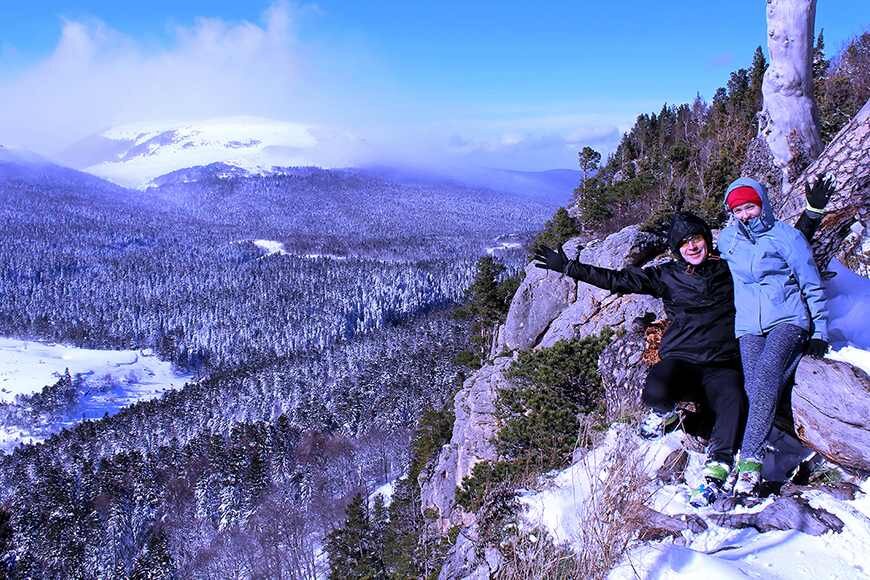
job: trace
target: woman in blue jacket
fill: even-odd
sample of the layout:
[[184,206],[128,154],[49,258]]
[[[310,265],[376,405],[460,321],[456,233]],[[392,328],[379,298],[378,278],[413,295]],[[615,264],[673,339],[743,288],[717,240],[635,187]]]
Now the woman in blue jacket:
[[805,348],[812,356],[823,356],[827,350],[826,301],[820,275],[806,239],[793,227],[775,219],[765,188],[755,180],[742,178],[733,182],[726,191],[725,204],[735,219],[721,233],[718,245],[723,259],[728,263],[734,283],[735,317],[735,333],[739,341],[747,397],[749,404],[747,422],[741,447],[735,494],[744,495],[756,493],[760,478],[764,443],[772,428],[779,394],[789,371]]

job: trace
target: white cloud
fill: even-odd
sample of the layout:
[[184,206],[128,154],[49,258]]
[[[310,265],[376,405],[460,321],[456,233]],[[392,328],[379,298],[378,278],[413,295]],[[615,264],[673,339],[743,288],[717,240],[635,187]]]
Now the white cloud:
[[183,122],[228,116],[251,115],[310,125],[322,136],[354,136],[328,141],[345,150],[332,152],[331,158],[376,163],[479,165],[527,169],[576,166],[576,149],[588,144],[607,154],[637,113],[649,107],[626,103],[571,103],[506,106],[483,103],[437,103],[395,77],[360,39],[305,44],[296,29],[310,20],[305,15],[318,10],[280,1],[266,10],[258,22],[232,22],[208,17],[170,30],[167,42],[157,45],[124,34],[99,21],[64,21],[59,39],[50,55],[25,67],[4,67],[4,53],[14,55],[14,47],[3,47],[0,59],[0,141],[52,156],[82,138],[119,124],[146,122]]
[[315,88],[306,82],[303,60],[305,52],[298,43],[294,30],[296,11],[284,2],[267,9],[261,23],[229,23],[216,19],[201,19],[188,27],[177,27],[171,31],[171,40],[167,47],[150,47],[118,32],[101,22],[64,21],[58,43],[48,57],[11,78],[0,78],[0,125],[2,140],[45,151],[57,149],[86,135],[116,124],[141,121],[174,119],[185,120],[237,114],[249,114],[284,117],[292,111],[313,114],[307,104]]

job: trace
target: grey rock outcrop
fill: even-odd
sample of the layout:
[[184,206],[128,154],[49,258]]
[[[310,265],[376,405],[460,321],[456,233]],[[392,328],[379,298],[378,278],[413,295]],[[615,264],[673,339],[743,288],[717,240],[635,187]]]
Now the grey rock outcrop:
[[592,241],[580,250],[578,257],[581,262],[607,268],[616,269],[623,268],[627,266],[638,266],[650,260],[666,248],[665,240],[661,236],[643,231],[636,225],[630,225],[602,240]]
[[[649,297],[633,296],[620,297],[585,284],[579,294],[576,282],[565,276],[539,269],[530,264],[526,270],[526,278],[514,297],[506,323],[498,331],[493,353],[550,346],[560,339],[570,339],[597,334],[608,327],[628,327],[648,312],[662,315],[660,302]],[[495,402],[498,391],[511,387],[504,374],[513,359],[504,355],[496,358],[467,380],[454,400],[455,422],[450,442],[442,448],[432,468],[422,474],[420,480],[423,511],[434,517],[435,526],[443,534],[456,525],[467,527],[474,523],[475,516],[455,507],[455,492],[477,463],[496,459],[496,452],[492,442],[498,429],[495,413]],[[660,237],[640,230],[637,226],[630,226],[610,236],[602,242],[593,242],[579,250],[579,237],[563,245],[569,256],[578,254],[582,261],[609,268],[620,268],[643,263],[663,250],[664,242]],[[612,381],[632,390],[641,378],[620,376],[614,363]],[[552,326],[555,319],[560,324]]]
[[631,295],[619,296],[583,283],[577,290],[577,300],[562,312],[552,323],[535,348],[550,348],[558,341],[576,339],[599,334],[607,327],[613,330],[629,328],[634,320],[650,311],[658,318],[664,317],[664,311],[660,300],[646,295]]
[[[519,350],[550,347],[558,341],[598,334],[606,327],[614,328],[623,327],[646,312],[662,313],[660,301],[646,296],[617,296],[587,284],[578,284],[568,277],[539,269],[530,264],[526,269],[527,276],[514,297],[497,349]],[[641,265],[665,249],[665,241],[659,236],[643,231],[637,226],[629,226],[609,236],[605,240],[590,242],[577,253],[577,239],[571,240],[563,246],[568,256],[577,256],[581,262],[613,269]]]
[[646,346],[646,342],[643,327],[640,323],[632,323],[628,332],[613,339],[603,350],[599,357],[598,370],[601,377],[605,401],[605,419],[610,422],[631,414],[640,407],[640,396],[649,367],[642,361]]
[[838,464],[870,472],[870,425],[867,420],[870,415],[870,377],[863,371],[846,363],[825,359],[820,360],[804,357],[798,367],[791,396],[791,404],[796,434],[806,445]]
[[439,580],[452,580],[460,578],[467,580],[487,580],[493,577],[498,572],[501,562],[501,556],[497,549],[490,547],[484,547],[482,559],[478,555],[478,547],[476,542],[470,538],[477,533],[473,526],[468,531],[472,536],[461,533],[448,553],[443,566],[438,576]]
[[422,510],[431,514],[434,510],[435,524],[441,533],[445,533],[454,525],[470,525],[474,520],[473,516],[460,509],[455,509],[455,491],[477,462],[496,459],[496,451],[491,441],[495,436],[498,428],[495,413],[496,394],[503,389],[510,388],[510,384],[503,374],[513,359],[501,356],[466,380],[454,401],[455,420],[450,442],[442,447],[433,468],[422,473],[420,477]]
[[[584,283],[578,283],[574,301],[553,320],[535,348],[549,348],[560,340],[570,340],[599,334],[606,328],[617,329],[630,327],[636,318],[641,317],[649,311],[662,318],[664,313],[660,300],[648,296],[638,295],[620,296]],[[665,249],[665,242],[660,236],[641,231],[638,226],[629,226],[600,241],[593,241],[580,251],[578,258],[581,262],[612,269],[619,269],[631,266],[639,266],[645,263]]]
[[542,270],[529,263],[526,267],[526,276],[513,298],[506,321],[499,335],[500,342],[497,346],[496,350],[525,350],[534,346],[553,320],[570,304],[576,299],[576,283],[568,277],[554,272]]

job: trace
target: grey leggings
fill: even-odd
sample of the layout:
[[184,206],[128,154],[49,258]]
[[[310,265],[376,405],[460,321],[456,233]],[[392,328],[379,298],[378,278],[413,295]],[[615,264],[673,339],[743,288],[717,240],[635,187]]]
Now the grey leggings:
[[774,421],[779,395],[799,359],[806,336],[806,331],[792,324],[783,323],[776,326],[763,336],[747,335],[741,336],[739,340],[742,363],[744,371],[744,383],[749,405],[747,420],[741,450],[741,458],[750,458],[761,459],[763,454],[763,445],[771,430]]

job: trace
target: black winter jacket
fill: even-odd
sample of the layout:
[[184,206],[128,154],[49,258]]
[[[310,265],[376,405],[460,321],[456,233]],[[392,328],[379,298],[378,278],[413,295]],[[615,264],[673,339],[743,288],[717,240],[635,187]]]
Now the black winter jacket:
[[[692,267],[680,259],[657,266],[643,268],[631,267],[620,270],[613,270],[581,263],[576,260],[570,261],[564,272],[573,278],[619,294],[645,294],[661,298],[669,321],[660,346],[660,357],[686,360],[695,364],[726,363],[739,359],[739,350],[734,330],[735,311],[733,281],[727,264],[716,255],[712,255],[697,267]],[[671,229],[670,242],[678,255],[679,243],[688,235],[699,233],[705,236],[711,248],[709,228],[701,219],[689,214],[678,214]],[[804,212],[796,227],[810,240],[820,221],[816,214]]]

